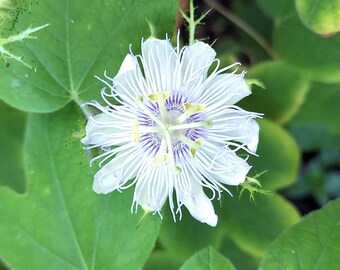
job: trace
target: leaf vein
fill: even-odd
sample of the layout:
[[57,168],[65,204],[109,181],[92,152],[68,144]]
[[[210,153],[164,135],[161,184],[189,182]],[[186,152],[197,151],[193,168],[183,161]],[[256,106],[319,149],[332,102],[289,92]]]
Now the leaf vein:
[[58,171],[55,164],[54,156],[52,152],[52,147],[50,142],[51,140],[49,130],[46,134],[47,148],[49,160],[52,172],[54,176],[53,179],[55,180],[57,191],[57,195],[58,195],[60,200],[59,200],[62,205],[63,206],[65,215],[69,224],[69,225],[76,249],[80,257],[80,259],[84,267],[84,269],[89,269],[82,251],[74,228],[73,223],[69,214],[69,213],[65,198],[64,198],[62,190],[60,183],[60,179],[58,175]]

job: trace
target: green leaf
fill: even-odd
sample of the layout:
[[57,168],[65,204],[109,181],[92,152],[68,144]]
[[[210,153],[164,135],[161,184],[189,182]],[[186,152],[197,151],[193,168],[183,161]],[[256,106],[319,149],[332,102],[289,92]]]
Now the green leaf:
[[244,269],[249,270],[256,270],[258,266],[258,263],[259,259],[241,250],[230,238],[226,237],[224,237],[222,241],[221,246],[218,251],[223,255],[229,258],[230,260],[234,265],[236,269],[240,269],[240,270]]
[[4,103],[0,101],[0,126],[2,127],[0,133],[0,186],[5,185],[10,187],[18,192],[24,192],[26,185],[23,163],[23,141],[26,117],[25,114],[8,106]]
[[79,142],[73,139],[72,134],[78,130],[77,122],[83,117],[71,105],[57,113],[42,115],[30,115],[26,140],[26,167],[28,178],[28,192],[24,195],[19,195],[7,188],[0,188],[0,257],[14,269],[140,269],[149,255],[154,245],[158,233],[160,222],[159,217],[153,216],[148,217],[138,229],[136,229],[142,211],[137,215],[129,213],[132,200],[132,189],[125,191],[121,194],[117,192],[107,195],[98,195],[92,191],[93,171],[89,169],[87,157]]
[[[319,35],[312,32],[302,25],[294,6],[286,16],[280,17],[276,20],[273,36],[273,41],[274,47],[281,59],[287,63],[293,69],[299,72],[304,76],[314,81],[331,83],[340,81],[340,56],[339,51],[340,35],[336,35],[327,38]],[[285,0],[289,2],[293,0]]]
[[249,87],[256,86],[261,89],[266,89],[266,88],[265,84],[261,81],[257,79],[253,78],[251,79],[247,78],[245,79],[247,84]]
[[[217,209],[220,220],[220,225],[228,237],[242,250],[256,257],[261,257],[265,252],[271,242],[284,230],[288,228],[299,220],[299,214],[295,208],[289,202],[277,194],[273,197],[262,195],[256,196],[256,204],[250,202],[249,198],[243,195],[240,199],[234,198],[225,195],[225,200],[222,207]],[[232,193],[236,195],[237,191]]]
[[202,250],[193,255],[190,259],[186,261],[180,269],[181,270],[193,270],[191,269],[200,270],[235,270],[235,269],[231,262],[226,258],[219,253],[214,249],[211,247],[209,247]]
[[176,257],[175,255],[165,251],[158,251],[158,250],[153,252],[146,263],[143,267],[144,270],[170,270],[179,269],[183,262],[180,258]]
[[267,171],[259,177],[259,181],[264,189],[274,190],[289,186],[295,182],[297,178],[300,159],[300,155],[298,147],[292,136],[283,129],[282,127],[267,120],[262,119],[258,121],[260,125],[260,138],[257,153],[260,157],[251,156],[249,159],[249,163],[253,166],[248,176],[252,177],[262,172]]
[[329,0],[325,1],[311,0],[295,0],[297,10],[301,20],[306,27],[319,34],[326,35],[334,34],[340,30],[340,23],[339,19],[340,15],[340,0]]
[[102,87],[101,83],[94,79],[94,75],[101,76],[106,68],[109,76],[114,76],[128,51],[130,43],[134,52],[138,53],[142,37],[149,38],[150,32],[146,18],[158,27],[157,32],[163,39],[166,33],[172,34],[172,29],[178,5],[178,1],[139,0],[141,1],[127,0],[105,1],[96,0],[85,3],[81,0],[65,0],[57,1],[47,0],[32,5],[31,12],[25,12],[19,17],[18,30],[26,29],[34,21],[34,26],[50,24],[47,28],[43,29],[36,34],[39,40],[29,40],[22,44],[13,44],[13,53],[24,57],[24,61],[35,68],[30,69],[19,63],[13,61],[8,68],[4,67],[0,68],[0,97],[13,106],[20,109],[33,112],[49,112],[59,109],[72,100],[78,101],[83,100],[88,101],[97,98]]
[[183,206],[182,211],[182,219],[174,223],[171,216],[167,216],[162,223],[162,226],[160,231],[159,240],[161,245],[164,249],[170,253],[175,255],[183,261],[190,257],[194,253],[198,250],[210,245],[217,247],[219,235],[218,234],[218,228],[211,227],[199,222],[192,217],[187,210]]
[[327,84],[315,83],[312,87],[307,95],[305,102],[296,116],[292,120],[290,124],[291,126],[308,125],[318,125],[321,129],[322,127],[329,132],[334,135],[340,135],[340,127],[339,123],[340,109],[340,84]]
[[311,151],[316,151],[323,148],[332,149],[336,147],[340,147],[340,134],[332,134],[329,130],[324,123],[317,124],[315,123],[305,123],[307,124],[299,123],[294,123],[294,122],[288,126],[289,130],[296,140],[298,144],[300,149],[306,152]]
[[272,244],[265,255],[258,269],[263,270],[273,269],[284,270],[288,269],[293,270],[304,269],[325,270],[338,270],[340,262],[339,252],[340,230],[340,220],[339,216],[340,208],[340,198],[330,203],[320,210],[313,212],[305,217],[297,224],[290,229],[281,234]]
[[309,87],[309,83],[303,78],[292,71],[284,64],[280,62],[265,62],[253,67],[247,74],[247,78],[261,79],[267,90],[263,90],[256,86],[253,87],[252,95],[240,102],[240,106],[248,110],[264,113],[264,117],[281,124],[285,123],[296,113],[303,101]]

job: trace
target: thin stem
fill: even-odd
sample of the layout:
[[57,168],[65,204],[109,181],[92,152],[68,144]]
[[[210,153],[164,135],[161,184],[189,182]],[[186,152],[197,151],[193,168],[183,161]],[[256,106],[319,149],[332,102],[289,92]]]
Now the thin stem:
[[[77,95],[72,95],[72,99],[79,107],[87,119],[89,119],[91,115],[91,114],[87,107],[83,106],[84,101],[83,103],[82,99],[81,101]],[[93,154],[92,149],[88,149],[86,150],[89,161],[90,159],[91,161],[94,157]]]
[[72,99],[79,107],[87,119],[89,119],[89,118],[91,114],[90,110],[87,107],[83,106],[84,101],[83,103],[82,99],[81,101],[77,95],[72,95]]
[[189,23],[189,45],[190,45],[194,44],[195,40],[195,36],[196,26],[197,25],[194,18],[194,7],[193,0],[190,0],[190,4],[189,8],[190,12]]
[[277,59],[277,56],[274,51],[270,44],[265,40],[261,34],[260,34],[253,28],[248,24],[242,20],[229,10],[215,0],[204,0],[205,2],[218,12],[224,16],[248,34],[268,53],[273,59]]

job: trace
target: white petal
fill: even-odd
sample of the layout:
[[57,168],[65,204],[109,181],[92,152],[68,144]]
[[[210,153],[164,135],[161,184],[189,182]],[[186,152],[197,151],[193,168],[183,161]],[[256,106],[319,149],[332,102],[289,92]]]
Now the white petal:
[[215,59],[216,53],[208,44],[199,41],[184,48],[183,55],[182,54],[181,65],[176,68],[180,68],[182,76],[181,83],[181,87],[187,91],[193,92],[197,90],[197,85],[200,85],[207,76],[207,73],[209,68]]
[[145,77],[150,89],[150,91],[155,92],[169,91],[173,90],[173,73],[175,69],[176,65],[177,54],[168,40],[162,40],[151,38],[145,41],[142,45],[142,58]]
[[208,44],[201,42],[198,42],[186,47],[183,53],[183,56],[181,62],[182,64],[183,80],[186,81],[196,76],[201,76],[205,78],[207,74],[209,68],[215,59],[216,53]]
[[199,103],[205,104],[208,112],[225,105],[231,105],[237,103],[238,101],[251,94],[251,92],[243,77],[243,74],[238,75],[232,74],[220,74],[211,80],[204,90],[200,98],[199,99]]
[[120,188],[129,180],[136,176],[141,165],[142,159],[142,155],[135,154],[133,158],[128,154],[117,154],[117,156],[115,157],[98,171],[94,177],[93,189],[96,193],[101,194],[106,194]]
[[119,70],[117,75],[113,79],[113,91],[119,95],[120,95],[120,98],[134,106],[135,102],[137,96],[145,96],[148,90],[147,89],[145,80],[143,76],[136,57],[130,54],[128,54],[125,58]]
[[213,122],[213,126],[208,131],[209,135],[207,136],[212,140],[220,144],[224,144],[231,140],[240,142],[246,145],[250,151],[254,152],[256,151],[259,139],[259,126],[253,118],[257,117],[258,115],[247,111],[239,110],[236,108],[225,107],[207,114],[207,117]]
[[148,164],[140,176],[139,174],[136,184],[134,198],[134,202],[140,204],[145,210],[160,212],[162,207],[169,196],[172,196],[173,187],[172,180],[172,175],[167,166],[163,165],[155,166],[149,163]]
[[238,128],[235,129],[228,132],[229,136],[239,138],[235,140],[238,141],[247,145],[248,149],[253,152],[256,152],[258,143],[259,141],[259,126],[257,122],[253,119],[247,120],[244,124],[240,123]]
[[89,117],[86,127],[86,136],[80,141],[84,144],[89,145],[108,146],[115,145],[120,145],[128,142],[132,140],[132,119],[129,118],[128,115],[122,117],[120,112],[116,111],[115,113],[110,113],[109,115],[104,113]]
[[176,189],[176,193],[180,202],[184,204],[194,218],[203,223],[206,223],[214,228],[217,224],[218,218],[215,212],[211,201],[204,192],[202,187],[199,183],[192,179],[191,184],[191,190],[188,192],[184,192],[180,189]]
[[130,55],[132,54],[127,54],[123,61],[119,70],[117,74],[117,76],[127,72],[130,71],[134,71],[139,68],[137,59],[135,58],[137,57]]
[[215,180],[228,185],[238,185],[244,182],[247,174],[251,167],[246,162],[246,161],[239,157],[232,151],[226,147],[222,147],[218,149],[210,144],[208,144],[203,146],[197,154],[195,159],[197,166],[203,175],[210,180]]

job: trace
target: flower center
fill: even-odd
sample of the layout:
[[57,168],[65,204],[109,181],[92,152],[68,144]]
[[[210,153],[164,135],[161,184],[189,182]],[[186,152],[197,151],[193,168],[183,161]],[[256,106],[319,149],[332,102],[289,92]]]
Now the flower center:
[[206,119],[204,112],[205,106],[201,104],[190,103],[186,97],[178,93],[171,94],[170,92],[151,93],[148,97],[148,100],[144,100],[143,97],[137,97],[136,102],[140,108],[137,120],[133,124],[133,130],[134,134],[133,139],[136,142],[140,142],[148,155],[153,157],[153,164],[169,163],[175,173],[180,173],[181,170],[178,164],[190,158],[194,158],[197,150],[203,145],[206,132],[206,128],[212,127],[212,121]]

